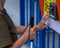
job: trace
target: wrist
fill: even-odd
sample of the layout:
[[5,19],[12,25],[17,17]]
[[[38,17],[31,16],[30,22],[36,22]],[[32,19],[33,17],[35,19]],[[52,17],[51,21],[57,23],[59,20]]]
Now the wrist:
[[44,22],[43,20],[39,23],[44,24],[45,24],[45,20]]
[[38,26],[37,25],[33,27],[33,30],[34,32],[38,30]]

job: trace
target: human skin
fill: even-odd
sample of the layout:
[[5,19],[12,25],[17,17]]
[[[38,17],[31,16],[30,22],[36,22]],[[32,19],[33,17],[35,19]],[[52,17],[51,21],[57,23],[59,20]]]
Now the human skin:
[[[39,22],[39,24],[35,26],[34,25],[31,29],[29,25],[28,27],[24,33],[23,32],[26,27],[27,26],[16,26],[17,33],[20,34],[24,34],[18,39],[17,40],[14,44],[13,42],[13,45],[9,48],[18,48],[22,46],[28,39],[29,31],[29,27],[30,29],[30,40],[35,38],[36,34],[37,29],[38,30],[43,30],[46,26],[47,28],[48,24],[45,24],[46,20],[49,18],[49,14],[47,14],[43,16],[41,20],[41,22]],[[5,0],[0,0],[0,10],[3,10],[4,6]]]

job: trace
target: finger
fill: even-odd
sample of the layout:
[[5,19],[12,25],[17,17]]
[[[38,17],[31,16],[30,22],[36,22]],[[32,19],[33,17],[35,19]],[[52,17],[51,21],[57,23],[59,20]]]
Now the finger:
[[42,20],[45,24],[45,21],[49,18],[49,14],[48,14],[44,16],[43,15],[41,22]]
[[49,17],[49,14],[48,14],[43,17],[46,21]]
[[49,16],[49,14],[44,14],[44,17]]
[[49,26],[49,24],[46,24],[42,27],[45,28],[48,26]]

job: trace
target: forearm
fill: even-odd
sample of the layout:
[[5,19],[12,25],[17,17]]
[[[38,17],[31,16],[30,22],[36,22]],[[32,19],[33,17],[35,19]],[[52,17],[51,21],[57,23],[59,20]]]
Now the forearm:
[[[30,30],[30,39],[33,39],[34,36],[35,36],[35,33],[38,30],[44,29],[46,27],[45,24],[44,24],[46,20],[48,19],[48,15],[47,16],[45,16],[42,18],[42,21],[37,26],[35,26],[33,28],[31,28],[31,30]],[[29,26],[24,33],[21,38],[18,39],[15,43],[14,43],[12,48],[18,48],[21,47],[28,40],[28,35],[29,35]],[[23,26],[23,28],[21,28],[21,25],[19,29],[19,31],[23,31],[24,30],[23,28],[27,28]],[[20,33],[20,32],[17,32]],[[22,30],[21,29],[22,29]]]
[[[28,39],[29,34],[29,26],[24,33],[21,37],[22,38],[20,38],[14,43],[12,48],[18,48],[22,46]],[[35,30],[31,29],[30,30],[31,30],[30,33],[30,40],[35,38],[35,32],[32,32]]]
[[16,26],[16,30],[18,34],[23,34],[24,29],[25,31],[26,26]]
[[[16,26],[17,33],[19,34],[23,34],[23,33],[27,26]],[[37,26],[35,26],[32,28],[30,28],[34,31],[38,30]]]
[[12,48],[18,48],[22,46],[28,39],[28,33],[29,32],[25,33],[21,36],[23,37],[21,37],[14,43]]
[[[36,30],[41,30],[41,29],[44,24],[44,22],[42,20],[39,24],[31,28],[33,31],[34,32],[38,31]],[[24,30],[28,27],[26,26],[16,26],[17,33],[19,34],[23,34]]]
[[12,48],[18,48],[22,46],[28,39],[29,33],[29,28],[30,28],[30,40],[35,38],[36,34],[35,32],[39,29],[37,28],[39,27],[35,26],[32,28],[29,27],[28,27],[22,36],[14,43]]

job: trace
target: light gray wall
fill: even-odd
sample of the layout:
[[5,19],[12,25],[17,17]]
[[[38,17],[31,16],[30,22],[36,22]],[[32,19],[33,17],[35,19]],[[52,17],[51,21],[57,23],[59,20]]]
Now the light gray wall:
[[20,6],[19,8],[19,1],[21,0],[6,0],[5,6],[4,6],[10,16],[15,24],[16,25],[20,25],[20,10],[19,12],[20,8],[19,10]]

